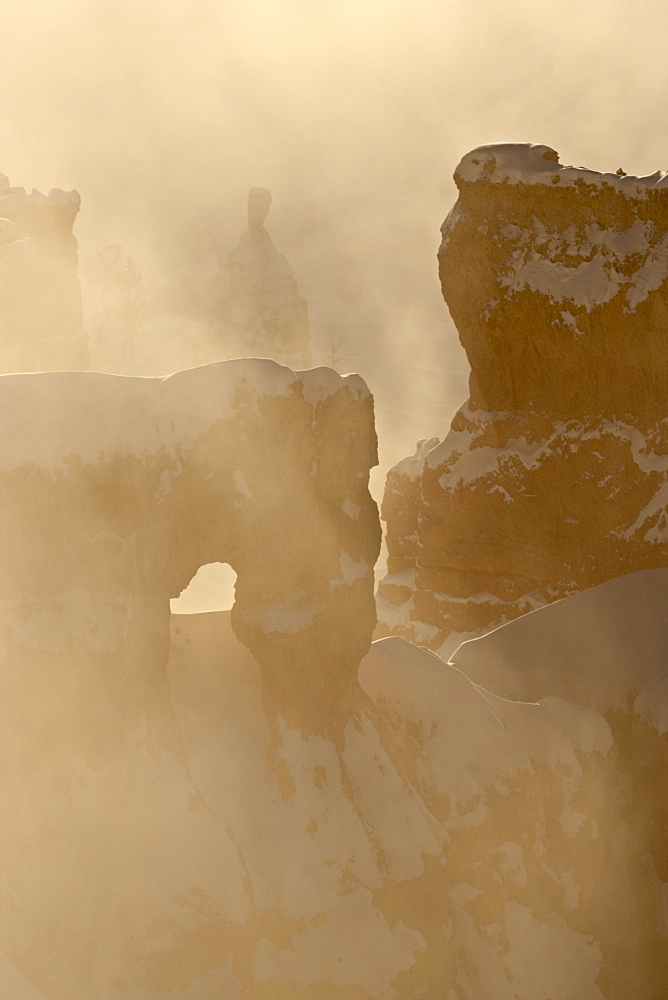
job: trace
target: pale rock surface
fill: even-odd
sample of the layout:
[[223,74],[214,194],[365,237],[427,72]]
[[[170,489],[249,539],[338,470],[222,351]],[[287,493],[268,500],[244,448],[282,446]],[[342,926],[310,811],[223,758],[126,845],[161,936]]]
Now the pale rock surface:
[[0,372],[18,372],[48,370],[85,370],[89,368],[87,340],[83,328],[80,287],[77,275],[77,242],[71,231],[81,202],[78,193],[52,190],[48,196],[35,191],[29,194],[22,188],[14,187],[4,177],[0,189]]
[[[473,680],[508,698],[533,702],[549,696],[555,696],[589,706],[610,718],[636,704],[639,713],[643,703],[648,704],[648,685],[655,684],[658,697],[660,693],[659,674],[665,669],[668,640],[668,569],[655,569],[628,574],[541,608],[477,638],[462,642],[450,660]],[[660,716],[651,714],[648,720],[660,728]]]
[[665,173],[636,179],[562,166],[555,151],[543,146],[507,144],[476,149],[463,158],[455,173],[460,197],[445,223],[439,256],[442,290],[471,364],[470,397],[454,418],[449,434],[426,454],[423,446],[409,463],[400,463],[389,473],[382,515],[387,522],[388,576],[379,588],[381,617],[388,629],[436,648],[453,648],[448,636],[475,635],[554,600],[634,570],[664,566],[668,558],[668,420],[665,401],[668,360],[668,186]]

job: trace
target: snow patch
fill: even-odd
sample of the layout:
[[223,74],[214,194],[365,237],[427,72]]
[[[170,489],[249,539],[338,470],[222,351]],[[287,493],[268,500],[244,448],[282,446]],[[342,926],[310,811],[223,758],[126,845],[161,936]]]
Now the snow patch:
[[236,470],[232,474],[232,479],[235,492],[243,496],[248,499],[253,499],[253,495],[249,489],[243,472]]
[[630,175],[621,177],[614,173],[603,173],[588,169],[560,164],[558,153],[549,146],[529,143],[501,143],[480,146],[466,154],[455,169],[454,177],[457,182],[474,183],[482,180],[497,183],[577,187],[583,183],[600,189],[609,188],[629,196],[646,197],[649,190],[668,187],[668,172],[657,171],[653,174],[639,177]]
[[358,520],[361,509],[360,505],[346,498],[341,505],[343,511],[350,519],[355,521]]
[[[587,225],[581,228],[571,225],[565,231],[549,229],[535,216],[531,227],[506,226],[499,235],[512,252],[499,276],[499,283],[511,292],[519,292],[526,288],[547,295],[555,302],[566,302],[589,309],[609,301],[626,286],[627,313],[631,311],[665,280],[668,273],[668,236],[657,246],[653,245],[656,230],[651,222],[637,219],[627,230],[620,232],[595,225]],[[571,312],[561,314],[567,326],[582,334]],[[633,269],[629,270],[630,258],[634,260]]]
[[339,564],[341,577],[330,580],[329,585],[330,592],[340,586],[345,584],[349,585],[362,578],[367,574],[369,567],[365,560],[356,560],[351,556],[347,552],[343,551],[340,556]]
[[439,445],[439,439],[435,437],[428,439],[422,439],[418,441],[414,455],[406,457],[397,463],[389,472],[393,475],[403,475],[411,481],[416,481],[421,477],[426,457],[431,451]]

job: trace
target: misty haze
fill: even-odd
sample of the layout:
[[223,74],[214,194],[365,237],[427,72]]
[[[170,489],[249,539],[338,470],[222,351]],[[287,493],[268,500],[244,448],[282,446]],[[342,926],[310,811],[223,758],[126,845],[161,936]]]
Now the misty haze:
[[544,3],[431,0],[27,0],[3,4],[0,40],[0,405],[0,1000],[664,1000],[668,992],[668,170],[665,126],[668,10],[660,0]]

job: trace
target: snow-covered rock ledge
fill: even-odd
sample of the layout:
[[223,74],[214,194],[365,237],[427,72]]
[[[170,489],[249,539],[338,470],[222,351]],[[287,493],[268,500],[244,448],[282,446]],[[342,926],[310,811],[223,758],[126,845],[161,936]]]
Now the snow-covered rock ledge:
[[621,169],[616,173],[600,172],[585,168],[559,164],[559,154],[546,144],[514,143],[483,144],[466,154],[456,168],[454,176],[459,188],[466,183],[475,183],[481,180],[497,183],[534,185],[539,184],[558,185],[562,187],[577,186],[582,183],[602,189],[608,187],[625,194],[643,197],[653,189],[668,188],[668,171],[657,170],[654,174],[639,177],[628,175]]

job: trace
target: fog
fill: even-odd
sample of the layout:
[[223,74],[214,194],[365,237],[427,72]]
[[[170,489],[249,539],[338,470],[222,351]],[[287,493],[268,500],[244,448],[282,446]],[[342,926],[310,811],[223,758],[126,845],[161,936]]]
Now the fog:
[[[21,5],[4,3],[0,66],[0,170],[26,189],[76,188],[83,199],[75,230],[79,242],[85,305],[90,303],[86,264],[101,247],[118,244],[137,262],[144,298],[191,277],[210,277],[244,230],[247,189],[258,184],[273,191],[273,208],[267,224],[277,248],[287,256],[309,306],[313,363],[362,372],[375,394],[382,466],[371,480],[379,500],[387,467],[412,450],[417,438],[443,435],[453,413],[466,396],[468,365],[440,293],[436,263],[440,224],[457,196],[451,173],[463,154],[478,144],[508,139],[549,143],[565,162],[638,174],[651,172],[665,163],[665,130],[660,126],[668,83],[663,37],[668,17],[663,0],[609,0],[595,7],[573,2],[470,3],[465,0],[176,0],[22,0]],[[171,365],[166,347],[160,373]]]
[[[609,0],[593,7],[574,2],[469,3],[464,0],[168,0],[23,0],[19,5],[3,2],[0,78],[0,167],[14,183],[41,190],[77,188],[83,199],[76,230],[82,251],[117,243],[132,253],[145,277],[161,281],[173,268],[210,270],[218,254],[227,252],[245,226],[245,195],[252,184],[271,188],[274,198],[269,230],[292,264],[316,329],[322,319],[391,323],[392,348],[408,359],[427,340],[427,322],[439,357],[463,365],[439,292],[435,262],[439,226],[456,196],[451,174],[461,155],[478,144],[510,139],[549,143],[565,162],[641,174],[653,171],[665,161],[665,131],[661,124],[668,84],[664,43],[667,14],[663,0]],[[366,346],[360,330],[346,352]]]
[[[572,569],[565,540],[577,537],[588,572],[644,570],[668,477],[665,437],[610,423],[605,436],[587,432],[581,465],[571,460],[578,434],[542,438],[538,421],[525,435],[565,459],[552,477],[519,460],[517,522],[507,516],[504,481],[485,492],[462,476],[451,531],[435,503],[423,603],[482,615],[508,606],[521,615],[506,652],[502,628],[462,646],[455,666],[434,654],[438,629],[390,634],[379,640],[374,574],[384,574],[377,507],[388,469],[421,439],[442,438],[467,394],[468,362],[441,294],[437,263],[440,225],[458,196],[452,174],[463,154],[481,144],[512,140],[549,144],[566,163],[642,175],[666,166],[666,0],[514,0],[0,0],[0,172],[28,190],[75,189],[82,197],[75,226],[91,367],[113,374],[158,375],[193,365],[169,379],[118,379],[86,370],[32,373],[6,360],[0,406],[3,431],[0,536],[3,786],[0,994],[14,999],[239,1000],[481,996],[618,1000],[660,980],[665,818],[660,800],[663,723],[666,569],[613,579],[615,592],[585,589],[578,616],[550,583]],[[289,262],[310,314],[310,362],[338,370],[295,373],[259,359],[197,368],[196,338],[223,361],[231,352],[197,316],[196,291],[212,281],[247,227],[247,198],[252,187],[272,192],[267,231]],[[15,254],[3,277],[15,342],[37,314],[35,341],[61,322],[63,353],[81,335],[78,286],[69,228],[62,225],[62,269]],[[97,269],[107,263],[123,272],[134,339],[127,356],[103,354]],[[396,550],[404,559],[389,586],[415,592],[420,506],[397,519]],[[517,611],[534,574],[554,604],[531,615]],[[500,439],[492,414],[481,430],[464,430],[471,448]],[[641,313],[604,343],[610,353],[642,324]],[[37,206],[46,233],[66,200]],[[647,381],[648,410],[655,416],[658,377]],[[376,420],[380,463],[368,483]],[[520,688],[539,661],[540,686]],[[261,224],[252,236],[268,252]],[[584,573],[570,588],[593,586]]]

